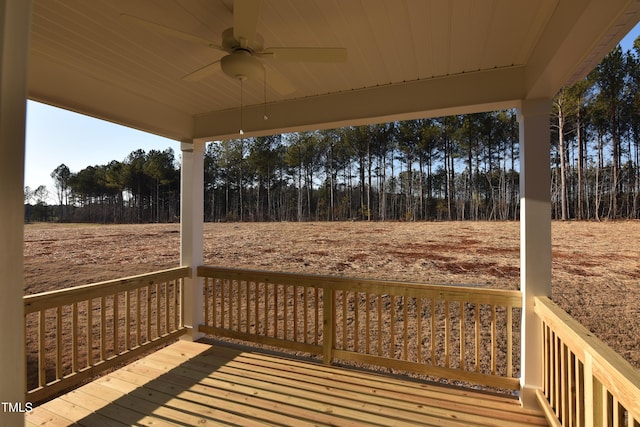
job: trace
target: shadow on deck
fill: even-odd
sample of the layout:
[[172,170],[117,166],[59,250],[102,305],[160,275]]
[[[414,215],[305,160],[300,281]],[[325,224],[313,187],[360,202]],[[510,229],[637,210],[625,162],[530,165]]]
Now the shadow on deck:
[[201,342],[178,341],[133,363],[35,408],[25,419],[28,426],[42,425],[49,426],[72,425],[96,426],[127,425],[234,425],[251,426],[274,425],[324,425],[347,426],[361,425],[470,426],[547,425],[542,413],[523,409],[517,399],[390,376],[326,365],[314,361],[255,350]]

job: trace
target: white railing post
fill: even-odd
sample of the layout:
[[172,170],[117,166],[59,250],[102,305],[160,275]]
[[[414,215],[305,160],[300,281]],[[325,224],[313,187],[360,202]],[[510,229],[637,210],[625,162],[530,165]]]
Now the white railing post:
[[536,390],[541,389],[543,382],[542,332],[541,324],[534,312],[534,300],[536,296],[551,296],[551,237],[550,164],[549,147],[550,141],[549,118],[551,110],[551,102],[548,98],[547,99],[523,100],[518,113],[520,150],[520,272],[523,301],[521,332],[521,401],[525,407],[536,407]]
[[203,263],[204,170],[204,142],[186,141],[181,143],[182,160],[181,169],[181,198],[180,237],[181,241],[180,250],[180,261],[182,266],[188,266],[192,268],[191,276],[185,279],[183,290],[183,323],[189,333],[183,337],[187,339],[195,340],[204,335],[198,331],[198,327],[203,321],[203,292],[202,279],[197,277],[197,267]]
[[24,412],[31,406],[24,403],[26,388],[25,365],[24,321],[22,300],[24,287],[23,255],[25,131],[28,69],[27,65],[31,7],[29,0],[0,0],[0,226],[0,270],[2,274],[0,306],[0,417],[0,426],[24,426]]

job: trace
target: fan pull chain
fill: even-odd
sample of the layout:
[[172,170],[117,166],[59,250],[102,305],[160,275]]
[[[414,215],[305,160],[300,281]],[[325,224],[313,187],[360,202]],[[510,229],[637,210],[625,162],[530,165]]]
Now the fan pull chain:
[[263,84],[264,86],[264,111],[263,118],[265,121],[268,120],[267,109],[267,78],[266,73],[267,75],[266,67],[263,66],[264,76]]
[[243,83],[244,79],[245,78],[241,77],[239,78],[240,82],[240,127],[239,134],[242,135],[244,134],[243,129]]

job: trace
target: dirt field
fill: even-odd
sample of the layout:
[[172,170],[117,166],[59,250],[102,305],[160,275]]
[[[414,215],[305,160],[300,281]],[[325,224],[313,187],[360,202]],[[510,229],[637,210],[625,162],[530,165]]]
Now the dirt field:
[[[339,222],[335,223],[245,223],[205,224],[204,264],[258,269],[412,281],[437,284],[485,284],[494,288],[517,289],[519,285],[519,222],[391,223]],[[586,222],[554,222],[553,227],[553,298],[563,308],[640,369],[640,221],[602,223]],[[179,265],[179,224],[123,225],[30,224],[25,227],[25,292],[29,294],[143,273]]]

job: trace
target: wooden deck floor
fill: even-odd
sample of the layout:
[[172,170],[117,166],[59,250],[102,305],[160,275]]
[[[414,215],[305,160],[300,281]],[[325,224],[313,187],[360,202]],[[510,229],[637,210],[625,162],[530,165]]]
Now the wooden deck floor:
[[470,426],[547,425],[541,413],[523,410],[516,400],[342,368],[281,356],[201,343],[180,341],[36,408],[25,417],[27,425],[64,426],[68,425],[99,426],[141,425],[150,426],[194,426],[217,425],[255,426],[272,425],[299,426],[324,425],[347,426],[365,425],[426,426]]

